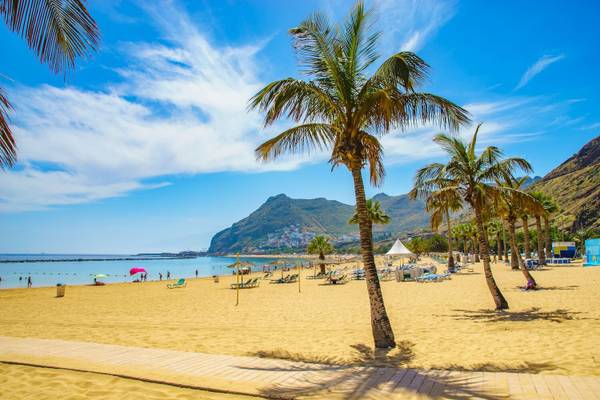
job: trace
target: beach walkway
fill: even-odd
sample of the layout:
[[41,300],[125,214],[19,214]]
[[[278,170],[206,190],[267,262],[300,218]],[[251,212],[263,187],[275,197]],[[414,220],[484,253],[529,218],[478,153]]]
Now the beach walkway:
[[0,362],[14,363],[99,373],[182,387],[282,399],[320,397],[332,399],[555,399],[600,400],[600,377],[582,377],[493,372],[422,371],[411,369],[372,367],[345,367],[251,357],[229,356],[70,341],[7,337],[0,337]]

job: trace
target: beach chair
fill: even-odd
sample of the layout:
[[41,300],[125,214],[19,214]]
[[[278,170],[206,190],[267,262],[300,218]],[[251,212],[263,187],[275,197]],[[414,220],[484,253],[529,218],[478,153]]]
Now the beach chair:
[[273,284],[279,284],[286,283],[286,282],[290,277],[290,275],[286,275],[286,276],[282,278],[274,279],[270,280],[270,283]]
[[171,289],[176,288],[182,288],[186,287],[186,281],[183,277],[176,282],[177,283],[171,284],[167,284],[167,288]]
[[239,287],[241,288],[239,289],[244,289],[255,288],[259,286],[260,282],[259,278],[255,278],[248,281]]
[[241,281],[238,285],[238,283],[233,283],[230,285],[231,289],[235,289],[239,286],[241,288],[248,284],[253,280],[251,279],[249,279],[245,282]]

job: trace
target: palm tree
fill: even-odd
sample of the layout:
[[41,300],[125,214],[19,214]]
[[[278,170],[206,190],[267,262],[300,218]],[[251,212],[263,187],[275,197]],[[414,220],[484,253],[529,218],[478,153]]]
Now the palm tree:
[[[487,285],[495,303],[496,309],[508,309],[508,304],[496,283],[490,266],[489,247],[484,221],[484,208],[496,202],[504,192],[511,189],[495,185],[496,181],[512,173],[517,168],[527,171],[531,170],[530,164],[521,158],[508,158],[502,159],[502,153],[499,148],[492,146],[487,147],[480,154],[476,154],[477,137],[481,123],[476,129],[471,141],[467,143],[460,138],[441,134],[435,136],[434,140],[451,158],[446,164],[434,163],[420,169],[417,173],[414,184],[426,190],[455,191],[468,204],[474,212],[480,248],[483,258],[484,273]],[[449,181],[440,189],[439,178],[442,174]]]
[[480,262],[480,251],[478,243],[478,233],[476,225],[472,222],[470,222],[465,225],[466,231],[467,236],[470,242],[470,247],[474,257],[474,262]]
[[[369,199],[366,203],[369,219],[372,224],[388,224],[391,220],[389,216],[381,208],[380,202]],[[349,221],[349,224],[359,224],[359,218],[356,210],[354,214]]]
[[[530,212],[534,213],[542,211],[542,205],[532,196],[522,191],[524,185],[529,177],[515,178],[510,175],[506,175],[502,180],[498,180],[498,184],[511,190],[505,190],[500,197],[500,212],[504,217],[509,227],[509,233],[511,249],[511,267],[514,269],[520,269],[525,277],[528,283],[536,287],[537,283],[526,267],[518,249],[516,241],[516,237],[515,224],[519,216],[523,216]],[[528,237],[528,230],[524,232],[525,254],[529,250]],[[527,220],[522,221],[525,224]]]
[[459,224],[452,228],[452,235],[459,240],[462,240],[463,254],[466,255],[467,253],[467,238],[466,225],[464,224]]
[[[66,73],[75,68],[75,61],[78,57],[85,56],[97,49],[100,39],[99,30],[94,20],[89,14],[85,5],[85,0],[0,0],[0,15],[4,20],[9,30],[13,31],[26,41],[29,48],[33,50],[40,61],[48,65],[52,73]],[[0,87],[0,169],[11,167],[16,161],[16,143],[9,122],[8,113],[12,106],[4,92]]]
[[487,227],[488,225],[488,234],[496,237],[497,251],[498,259],[502,261],[502,252],[503,254],[501,235],[503,231],[503,225],[501,221],[497,219],[492,219],[494,220],[489,221]]
[[545,196],[542,202],[543,207],[545,212],[542,217],[544,221],[544,233],[545,241],[546,257],[553,257],[552,252],[552,246],[550,224],[550,219],[551,215],[559,210],[557,203],[549,196]]
[[362,169],[367,167],[372,185],[380,185],[384,177],[383,152],[379,137],[393,129],[404,129],[424,123],[435,123],[444,128],[455,130],[469,121],[466,110],[439,96],[416,91],[427,76],[428,66],[422,59],[410,52],[399,52],[386,60],[369,76],[373,63],[379,58],[375,51],[380,33],[370,32],[369,15],[362,2],[358,2],[343,25],[331,25],[322,14],[315,14],[290,31],[302,71],[309,80],[288,78],[270,83],[251,99],[249,108],[264,111],[266,127],[284,117],[300,124],[282,132],[255,149],[258,159],[266,161],[276,158],[284,153],[317,150],[327,150],[331,152],[330,162],[334,168],[343,164],[350,172],[353,179],[359,226],[360,243],[370,304],[372,331],[376,348],[386,348],[395,346],[394,336],[385,307],[373,255],[372,228],[367,209]]
[[[454,262],[452,242],[452,230],[450,213],[458,211],[462,208],[462,200],[456,192],[448,191],[436,191],[430,192],[415,184],[413,188],[409,193],[409,198],[414,199],[418,197],[424,198],[426,202],[426,211],[431,213],[431,225],[433,232],[438,229],[445,219],[447,226],[448,256],[448,271],[454,271]],[[448,179],[442,175],[438,185],[441,189],[448,181]]]
[[[541,219],[545,213],[545,209],[540,210],[540,211],[533,214],[535,219],[536,231],[536,236],[538,259],[540,265],[546,265],[546,259],[544,245],[544,237],[542,229]],[[539,192],[534,192],[530,194],[543,206],[545,197],[543,193]]]
[[322,235],[318,235],[313,238],[309,243],[307,247],[307,252],[310,254],[318,254],[319,260],[321,260],[320,267],[320,271],[323,275],[325,272],[325,266],[324,262],[325,258],[325,255],[333,253],[333,247],[329,241],[329,239]]

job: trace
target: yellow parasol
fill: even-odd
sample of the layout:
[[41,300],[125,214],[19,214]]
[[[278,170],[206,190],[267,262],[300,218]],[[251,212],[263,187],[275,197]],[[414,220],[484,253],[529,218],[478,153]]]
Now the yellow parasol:
[[240,276],[239,271],[240,267],[246,267],[250,268],[256,264],[253,264],[253,263],[245,261],[240,261],[239,254],[237,256],[236,262],[227,266],[229,268],[236,268],[236,306],[240,305],[239,304],[239,296],[240,280]]

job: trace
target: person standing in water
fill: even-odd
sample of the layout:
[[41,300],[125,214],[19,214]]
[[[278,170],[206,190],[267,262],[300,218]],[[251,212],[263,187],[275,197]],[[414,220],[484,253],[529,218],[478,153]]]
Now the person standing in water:
[[159,280],[162,281],[163,276],[161,272],[159,272]]
[[170,278],[170,271],[167,271],[167,280],[171,279]]
[[27,281],[27,287],[30,288],[32,287],[32,281],[31,276],[28,276]]
[[198,271],[196,268],[195,272],[195,276],[197,279],[198,275]]

